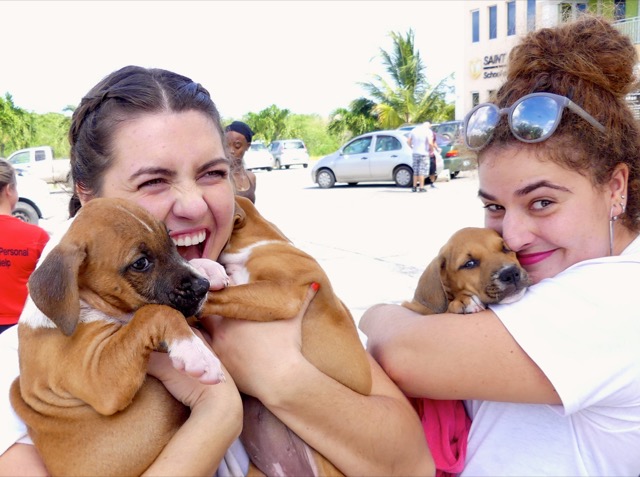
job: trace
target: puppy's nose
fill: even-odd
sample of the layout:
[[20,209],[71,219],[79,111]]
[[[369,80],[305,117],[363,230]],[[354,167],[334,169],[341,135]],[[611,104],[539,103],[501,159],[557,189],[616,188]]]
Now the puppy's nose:
[[520,270],[516,267],[510,267],[500,272],[499,276],[499,280],[504,283],[508,284],[512,284],[514,285],[520,282],[521,278]]
[[198,276],[194,278],[192,285],[193,292],[196,296],[201,298],[207,294],[209,290],[210,283],[206,278]]

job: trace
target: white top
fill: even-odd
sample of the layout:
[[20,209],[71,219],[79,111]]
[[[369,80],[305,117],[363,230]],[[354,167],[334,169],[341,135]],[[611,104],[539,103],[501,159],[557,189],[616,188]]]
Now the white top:
[[531,287],[521,301],[507,305],[491,306],[493,310],[519,344],[548,377],[560,396],[562,406],[503,403],[484,401],[466,401],[472,421],[468,445],[467,462],[462,475],[521,476],[541,475],[566,476],[638,476],[640,472],[640,312],[636,298],[640,290],[637,279],[640,275],[640,237],[619,256],[599,258],[578,263],[553,278],[546,279]]
[[411,130],[410,133],[412,153],[422,155],[428,155],[429,148],[427,143],[431,140],[433,133],[430,128],[424,122]]

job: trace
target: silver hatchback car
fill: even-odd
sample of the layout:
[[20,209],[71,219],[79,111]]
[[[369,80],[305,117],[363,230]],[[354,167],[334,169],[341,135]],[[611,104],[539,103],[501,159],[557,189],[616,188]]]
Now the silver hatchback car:
[[409,187],[413,182],[412,151],[407,142],[407,131],[397,130],[385,130],[367,133],[352,139],[337,151],[320,159],[314,166],[311,172],[312,180],[322,188],[332,188],[336,182],[345,182],[352,185],[362,182],[393,182],[400,187]]

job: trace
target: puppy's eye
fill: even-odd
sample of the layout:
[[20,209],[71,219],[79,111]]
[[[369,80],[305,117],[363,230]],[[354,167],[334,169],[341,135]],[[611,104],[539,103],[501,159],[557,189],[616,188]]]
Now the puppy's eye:
[[460,268],[461,269],[472,269],[478,267],[480,263],[478,260],[472,259],[464,263]]
[[150,268],[151,264],[151,261],[146,257],[142,257],[133,262],[130,267],[135,271],[142,272],[143,272]]
[[504,244],[502,249],[503,253],[510,253],[513,251],[505,245]]

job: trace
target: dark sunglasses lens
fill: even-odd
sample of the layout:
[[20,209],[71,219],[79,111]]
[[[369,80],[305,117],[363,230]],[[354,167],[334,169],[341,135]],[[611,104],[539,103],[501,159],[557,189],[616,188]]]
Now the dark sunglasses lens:
[[492,105],[486,105],[479,108],[469,117],[465,133],[467,144],[470,148],[474,149],[483,147],[489,140],[500,117],[498,109]]
[[513,111],[511,119],[512,133],[519,139],[526,142],[535,142],[543,140],[547,138],[552,134],[556,127],[559,114],[560,105],[553,99],[549,97],[540,96],[527,98],[517,105]]

